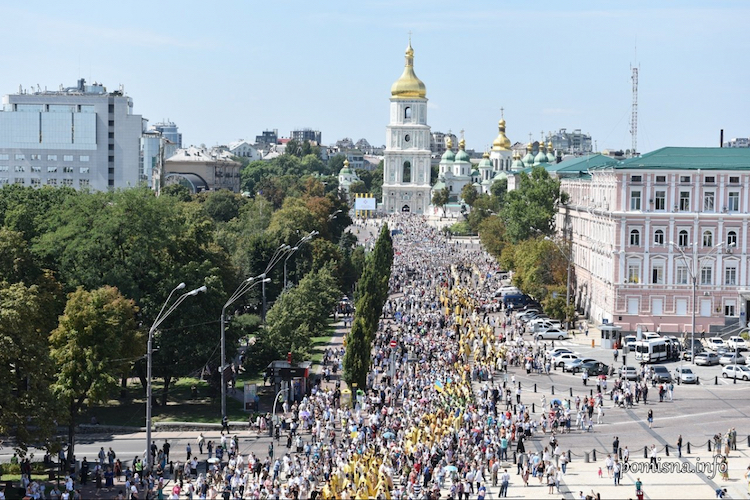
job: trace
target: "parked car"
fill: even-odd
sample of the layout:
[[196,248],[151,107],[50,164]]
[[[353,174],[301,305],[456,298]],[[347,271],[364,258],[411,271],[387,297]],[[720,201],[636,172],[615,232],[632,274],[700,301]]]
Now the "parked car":
[[728,345],[731,350],[740,351],[740,352],[748,350],[748,345],[746,341],[740,336],[731,336],[728,340]]
[[565,331],[555,328],[552,328],[539,332],[535,334],[535,340],[561,340],[569,338],[568,333]]
[[574,353],[571,349],[562,347],[558,347],[548,351],[546,353],[549,357],[553,357],[561,353],[569,353],[574,354]]
[[745,381],[750,380],[750,368],[746,366],[742,365],[726,365],[722,370],[722,378],[734,378],[741,379]]
[[672,382],[672,377],[668,370],[665,366],[658,365],[653,367],[654,375],[654,379],[658,382],[663,382],[665,383]]
[[631,351],[634,349],[635,341],[636,343],[637,337],[634,335],[630,335],[623,338],[623,345],[627,346],[628,350]]
[[712,337],[707,340],[707,345],[708,349],[715,351],[719,348],[727,348],[728,346],[726,342],[722,338],[718,337]]
[[719,362],[722,365],[746,364],[746,358],[741,354],[737,354],[734,352],[728,352],[721,356]]
[[715,365],[719,363],[719,357],[716,353],[710,352],[705,352],[695,355],[694,361],[696,365],[706,366]]
[[561,353],[551,358],[552,364],[557,367],[562,367],[566,361],[570,361],[578,358],[577,354],[569,353]]
[[675,369],[675,374],[674,378],[681,383],[698,383],[698,378],[696,374],[688,367],[679,367]]
[[565,362],[562,368],[564,373],[565,372],[577,373],[581,371],[581,366],[586,363],[596,362],[596,360],[592,358],[576,358]]
[[602,362],[598,361],[583,363],[580,367],[582,371],[585,370],[588,376],[609,375],[609,366]]
[[631,366],[622,366],[619,371],[621,377],[627,380],[637,380],[639,375],[638,368]]
[[528,323],[531,327],[532,332],[536,333],[542,331],[552,328],[562,329],[562,324],[557,320],[552,320],[548,318],[536,318]]

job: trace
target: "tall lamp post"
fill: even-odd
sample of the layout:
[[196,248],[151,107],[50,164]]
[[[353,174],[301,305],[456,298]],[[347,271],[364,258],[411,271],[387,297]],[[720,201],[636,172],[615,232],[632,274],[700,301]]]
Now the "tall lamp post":
[[[559,244],[553,239],[548,236],[543,237],[545,240],[553,242],[557,248],[563,256],[567,261],[567,269],[566,292],[566,309],[570,304],[570,292],[571,270],[572,259],[570,254],[565,252]],[[569,324],[567,310],[566,313],[566,328],[569,329]]]
[[221,407],[222,417],[227,416],[226,407],[226,383],[224,379],[224,373],[226,362],[226,349],[225,332],[226,310],[228,307],[260,282],[264,283],[271,280],[263,274],[258,276],[248,278],[242,282],[225,304],[222,309],[221,320],[221,364],[220,368],[221,376]]
[[[695,348],[696,310],[696,303],[697,281],[698,267],[702,259],[707,258],[719,250],[725,243],[721,242],[711,248],[709,252],[699,257],[697,255],[697,242],[693,243],[692,267],[687,267],[688,257],[680,246],[670,240],[669,245],[677,250],[685,263],[690,275],[692,288],[691,335],[691,363],[695,364]],[[731,243],[726,247],[731,248],[735,246],[735,243]]]
[[[264,277],[269,275],[274,266],[283,258],[286,253],[291,250],[291,246],[286,244],[282,244],[276,249],[265,270],[262,274]],[[264,280],[262,283],[262,311],[261,318],[263,323],[265,323],[266,311],[267,304],[266,300],[266,296],[265,285],[266,281]]]
[[[314,230],[304,237],[299,240],[295,245],[295,246],[290,248],[286,257],[284,261],[284,289],[288,288],[287,287],[287,262],[300,247],[303,244],[311,240],[315,236],[319,234],[318,230]],[[336,213],[329,217],[329,221],[330,220],[337,215]]]
[[153,346],[153,337],[156,330],[162,323],[187,297],[194,296],[208,289],[205,285],[190,291],[178,297],[176,301],[168,308],[167,307],[174,293],[185,288],[185,283],[183,282],[173,289],[166,300],[149,331],[147,347],[147,390],[146,413],[146,449],[148,470],[152,470],[153,462],[151,451],[152,406],[152,368]]

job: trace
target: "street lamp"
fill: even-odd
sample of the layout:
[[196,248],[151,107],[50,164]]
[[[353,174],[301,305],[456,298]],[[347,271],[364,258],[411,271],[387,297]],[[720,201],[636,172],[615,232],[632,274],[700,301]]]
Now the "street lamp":
[[153,345],[153,337],[156,330],[161,324],[187,297],[194,296],[208,289],[205,285],[190,291],[178,297],[176,301],[168,309],[167,307],[173,295],[176,291],[184,289],[186,285],[182,282],[172,290],[167,298],[149,331],[147,347],[147,385],[146,418],[146,449],[148,470],[152,470],[153,464],[151,452],[152,403],[152,367]]
[[[698,266],[703,258],[707,258],[722,247],[725,243],[721,242],[715,246],[707,253],[698,258],[696,254],[697,250],[697,242],[693,243],[692,269],[687,267],[689,273],[692,281],[692,294],[691,329],[691,363],[695,364],[695,348],[694,348],[696,320],[696,303],[697,281]],[[677,250],[687,266],[688,258],[680,246],[670,240],[669,245]],[[726,246],[730,248],[735,247],[735,243],[731,243]]]
[[328,220],[329,222],[336,218],[338,214],[342,213],[342,210],[338,209],[340,210],[337,210],[332,214],[328,216]]
[[[553,239],[548,236],[544,236],[544,240],[553,242],[560,252],[567,260],[567,269],[566,292],[566,309],[570,304],[570,291],[571,269],[572,260],[570,254],[565,252],[559,244]],[[566,310],[566,329],[569,328],[568,314]]]
[[[264,277],[270,274],[270,272],[275,265],[283,258],[284,254],[291,249],[291,245],[283,244],[276,249],[265,270],[263,274]],[[261,317],[263,322],[265,322],[267,302],[266,301],[266,296],[265,285],[266,281],[264,280],[262,283],[262,313]]]
[[222,417],[226,417],[226,383],[224,380],[224,373],[226,362],[225,322],[226,316],[226,309],[254,286],[260,282],[264,283],[270,281],[264,273],[258,276],[248,278],[242,282],[225,304],[222,309],[220,324],[221,324],[221,357],[220,374],[221,386],[221,404]]
[[[287,262],[292,256],[299,248],[303,244],[311,240],[315,236],[319,234],[318,230],[314,230],[304,237],[300,239],[294,247],[290,248],[286,257],[284,261],[284,289],[288,288],[287,287]],[[335,213],[329,217],[329,221],[337,214]],[[339,209],[337,213],[341,212]]]

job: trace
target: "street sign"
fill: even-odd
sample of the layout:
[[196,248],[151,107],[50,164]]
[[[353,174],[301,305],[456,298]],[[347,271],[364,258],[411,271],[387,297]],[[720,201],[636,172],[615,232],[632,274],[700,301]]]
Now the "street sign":
[[391,340],[390,342],[390,346],[391,348],[395,348],[397,345],[397,344],[396,340]]
[[308,375],[308,369],[299,367],[292,367],[288,368],[279,368],[277,372],[280,377],[285,380],[296,378],[306,378]]

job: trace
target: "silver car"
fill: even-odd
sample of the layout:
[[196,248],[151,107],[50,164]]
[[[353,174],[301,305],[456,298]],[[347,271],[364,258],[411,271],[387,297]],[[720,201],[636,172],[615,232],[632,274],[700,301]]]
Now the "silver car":
[[688,367],[683,367],[681,368],[679,367],[675,369],[675,379],[682,383],[698,383],[698,378],[694,372]]
[[555,328],[551,328],[533,335],[536,340],[561,340],[569,338],[568,333],[565,331]]
[[725,354],[720,357],[719,363],[723,365],[746,364],[746,359],[743,355],[739,354],[735,354],[734,352],[730,352]]
[[695,355],[694,361],[696,365],[715,365],[719,363],[719,357],[716,353],[710,352],[705,352]]

